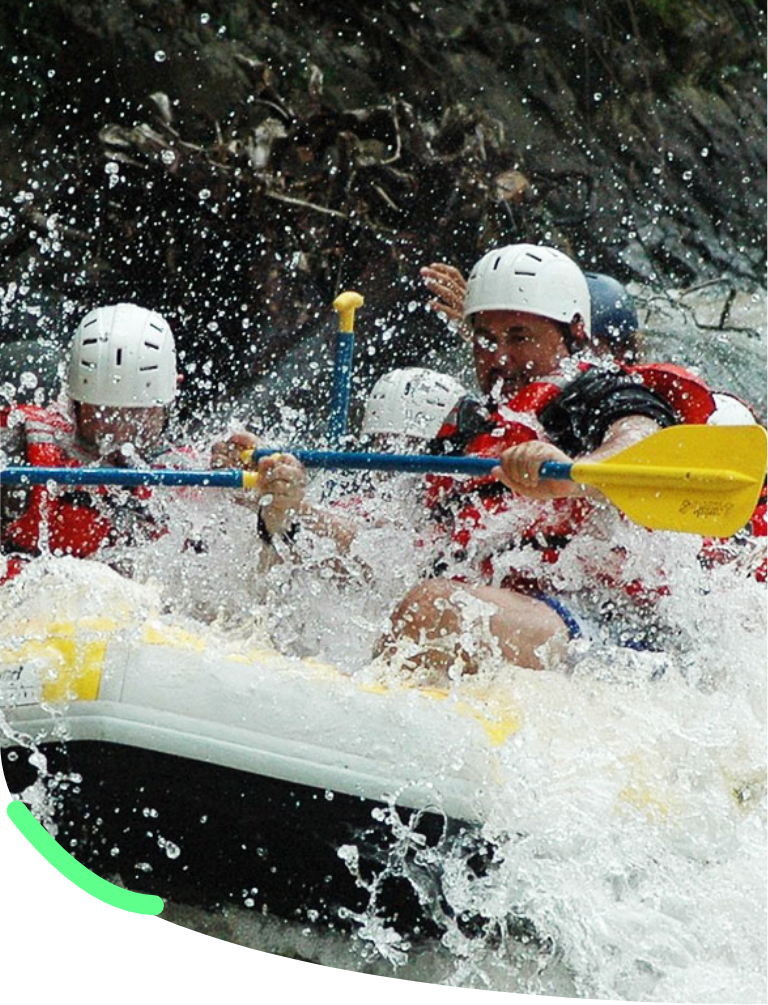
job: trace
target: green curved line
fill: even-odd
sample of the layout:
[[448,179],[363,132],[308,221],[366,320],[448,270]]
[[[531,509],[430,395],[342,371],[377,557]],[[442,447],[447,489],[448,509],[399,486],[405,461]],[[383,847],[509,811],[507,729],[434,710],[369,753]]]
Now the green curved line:
[[96,898],[117,908],[139,914],[159,915],[164,907],[164,901],[158,896],[129,891],[101,878],[73,858],[41,825],[22,801],[14,800],[7,805],[7,813],[12,822],[30,843],[49,863],[74,884]]

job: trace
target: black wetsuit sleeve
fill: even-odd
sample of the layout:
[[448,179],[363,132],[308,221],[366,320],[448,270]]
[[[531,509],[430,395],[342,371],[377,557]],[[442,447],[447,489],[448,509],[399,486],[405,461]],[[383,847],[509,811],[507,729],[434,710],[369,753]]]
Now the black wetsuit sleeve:
[[428,454],[459,456],[463,455],[469,445],[477,436],[494,428],[494,424],[483,404],[469,395],[465,395],[457,404],[444,424],[448,431],[430,440],[426,449]]
[[565,386],[559,395],[542,410],[539,417],[547,434],[554,444],[572,457],[591,452],[601,445],[610,426],[619,419],[637,415],[653,419],[661,428],[673,425],[680,421],[671,407],[660,395],[640,383],[637,377],[619,370],[607,370],[596,367],[587,371]]

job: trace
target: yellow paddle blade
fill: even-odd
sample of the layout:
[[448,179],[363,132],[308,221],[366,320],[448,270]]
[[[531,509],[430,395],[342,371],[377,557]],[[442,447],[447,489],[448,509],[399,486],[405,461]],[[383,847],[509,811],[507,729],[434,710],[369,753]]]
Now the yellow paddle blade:
[[604,461],[574,463],[570,478],[579,483],[596,487],[631,519],[649,528],[688,532],[706,536],[729,537],[747,524],[757,502],[766,474],[766,431],[760,426],[723,426],[681,425],[666,428]]

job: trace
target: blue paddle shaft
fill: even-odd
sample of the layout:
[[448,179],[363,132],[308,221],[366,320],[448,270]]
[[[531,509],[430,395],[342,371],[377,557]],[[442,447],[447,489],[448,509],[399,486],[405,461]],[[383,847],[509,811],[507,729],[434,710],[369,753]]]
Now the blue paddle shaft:
[[[44,484],[50,481],[61,484],[78,485],[102,485],[111,484],[133,487],[141,485],[189,486],[243,488],[243,471],[237,470],[194,471],[161,469],[79,468],[8,467],[0,472],[0,484]],[[489,473],[499,463],[496,459],[470,456],[444,457],[417,455],[323,451],[287,450],[279,451],[272,449],[255,451],[253,457],[271,456],[278,452],[289,453],[309,468],[344,470],[373,470],[408,473],[463,475],[483,476]],[[567,480],[570,476],[571,464],[547,461],[541,467],[539,476],[555,480]]]
[[10,467],[0,471],[0,485],[10,484],[37,485],[52,482],[69,485],[103,485],[110,484],[132,487],[144,485],[189,486],[241,488],[243,483],[243,470],[192,471],[163,469],[145,470],[114,468],[58,468]]
[[[498,459],[473,456],[444,456],[377,453],[367,452],[355,452],[263,449],[254,451],[253,460],[278,453],[290,453],[308,468],[393,471],[404,473],[483,475],[488,474],[499,464]],[[567,463],[547,461],[543,463],[540,470],[540,476],[555,480],[569,480],[571,465]]]
[[329,425],[329,440],[334,445],[339,445],[347,431],[347,423],[350,397],[354,348],[354,333],[338,331],[336,335],[336,343],[334,357],[334,367],[331,410]]

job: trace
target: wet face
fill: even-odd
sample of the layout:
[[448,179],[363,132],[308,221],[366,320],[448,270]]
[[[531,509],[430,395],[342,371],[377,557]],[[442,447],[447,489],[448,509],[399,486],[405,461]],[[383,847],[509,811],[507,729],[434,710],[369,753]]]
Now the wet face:
[[161,440],[165,424],[165,410],[164,406],[138,407],[134,408],[103,406],[81,403],[77,412],[77,432],[81,440],[98,448],[103,455],[122,455],[127,458],[134,452],[139,454],[155,445]]
[[473,352],[478,382],[482,391],[501,401],[509,400],[515,393],[532,381],[550,374],[556,370],[561,360],[569,356],[561,325],[550,319],[523,311],[482,311],[472,317]]

